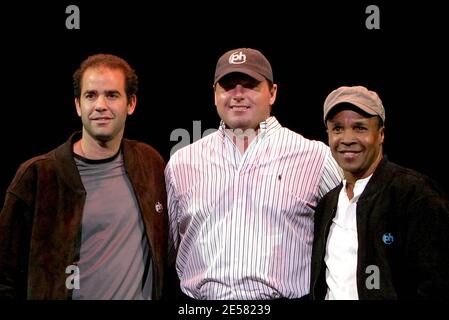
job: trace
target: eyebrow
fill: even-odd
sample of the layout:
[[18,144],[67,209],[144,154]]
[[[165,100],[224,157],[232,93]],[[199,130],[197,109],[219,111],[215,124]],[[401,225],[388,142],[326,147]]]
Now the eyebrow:
[[[369,118],[368,118],[361,120],[357,120],[355,121],[350,124],[352,126],[356,125],[360,126],[361,125],[366,126],[370,123],[368,123]],[[343,124],[343,122],[342,121],[338,121],[330,120],[330,124],[333,126],[342,126]]]
[[[354,122],[353,125],[367,125],[368,123],[368,121],[358,120]],[[369,120],[368,118],[365,120]]]
[[105,93],[108,94],[116,93],[120,95],[120,91],[118,90],[106,90]]
[[[111,94],[115,93],[120,94],[120,91],[118,90],[107,90],[106,89],[105,94]],[[87,90],[82,94],[97,94],[98,92],[98,90]]]
[[238,76],[234,77],[226,78],[223,80],[217,82],[221,85],[231,85],[244,84],[248,84],[255,85],[256,86],[262,82],[258,80],[248,76],[249,77],[243,76],[245,77],[236,77]]

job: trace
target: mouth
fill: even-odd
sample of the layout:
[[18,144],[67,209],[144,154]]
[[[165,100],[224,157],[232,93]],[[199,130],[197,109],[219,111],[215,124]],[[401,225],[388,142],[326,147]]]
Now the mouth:
[[339,151],[340,155],[341,153],[343,157],[345,160],[352,160],[356,157],[357,157],[360,152],[361,154],[361,151]]
[[233,105],[235,106],[230,106],[230,108],[233,112],[234,111],[242,112],[250,109],[250,107],[249,106],[241,105]]
[[340,150],[337,152],[342,153],[359,153],[362,151],[352,150]]
[[91,121],[92,121],[99,124],[107,123],[111,121],[113,119],[109,117],[94,117],[96,118],[92,118]]

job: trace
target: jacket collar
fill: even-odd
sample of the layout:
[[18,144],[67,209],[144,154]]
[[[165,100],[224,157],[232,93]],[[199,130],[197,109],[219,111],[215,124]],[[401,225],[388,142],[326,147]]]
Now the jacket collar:
[[[121,144],[121,149],[123,152],[123,156],[124,166],[127,174],[129,178],[133,183],[135,185],[141,185],[142,177],[141,175],[142,163],[145,163],[146,160],[140,159],[140,154],[132,141],[133,140],[128,140],[123,138]],[[150,163],[147,164],[150,166]]]
[[393,168],[388,160],[386,155],[384,155],[383,158],[378,165],[373,173],[373,175],[367,185],[365,189],[361,195],[359,201],[370,201],[371,198],[375,196],[379,193],[387,186],[389,181],[391,181],[391,178],[394,173]]
[[[77,193],[82,194],[86,193],[78,170],[74,159],[73,144],[81,138],[82,132],[78,131],[73,133],[65,143],[56,148],[55,153],[56,166],[59,173],[67,186]],[[134,172],[137,165],[138,165],[135,158],[132,154],[133,153],[132,146],[128,143],[126,139],[122,139],[121,146],[124,156],[124,165],[127,172],[131,171]]]
[[75,192],[81,194],[85,194],[86,192],[84,188],[74,159],[73,148],[74,143],[81,138],[81,131],[73,133],[65,143],[56,148],[55,152],[56,168],[58,172],[60,177],[64,180],[65,184]]
[[[385,154],[375,170],[372,176],[365,189],[359,198],[358,202],[369,201],[373,197],[377,195],[388,183],[391,179],[393,173],[393,169]],[[338,203],[338,200],[340,192],[343,187],[343,181],[332,191],[329,196],[329,202],[333,210],[325,213],[331,215],[331,219],[335,215]]]

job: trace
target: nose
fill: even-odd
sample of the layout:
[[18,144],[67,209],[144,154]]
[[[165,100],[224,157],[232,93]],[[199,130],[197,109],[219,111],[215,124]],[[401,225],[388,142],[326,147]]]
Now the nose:
[[244,91],[244,87],[240,84],[237,84],[234,89],[234,92],[233,99],[240,101],[244,99],[243,95]]
[[95,110],[98,111],[103,111],[107,109],[107,104],[106,99],[103,95],[99,95],[96,101],[95,106]]
[[349,146],[356,143],[356,139],[354,137],[351,130],[345,130],[345,131],[341,133],[340,140],[341,138],[340,142],[346,146]]
[[342,144],[346,146],[350,146],[356,143],[355,141],[341,141],[341,145]]

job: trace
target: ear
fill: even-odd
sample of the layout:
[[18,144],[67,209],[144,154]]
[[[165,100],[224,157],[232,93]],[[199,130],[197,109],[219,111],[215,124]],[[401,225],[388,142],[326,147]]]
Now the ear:
[[79,98],[75,97],[75,104],[77,113],[80,118],[81,116],[81,110]]
[[136,95],[132,95],[128,102],[127,110],[127,114],[130,115],[135,111],[135,109],[137,102],[137,97]]
[[214,91],[214,103],[216,107],[217,105],[217,93],[216,86],[219,84],[215,84],[213,87]]
[[379,129],[380,139],[381,144],[385,143],[384,142],[385,127],[383,127]]
[[270,96],[271,94],[270,101],[270,102],[271,107],[274,103],[276,99],[277,93],[277,84],[273,84],[273,85],[270,91]]

